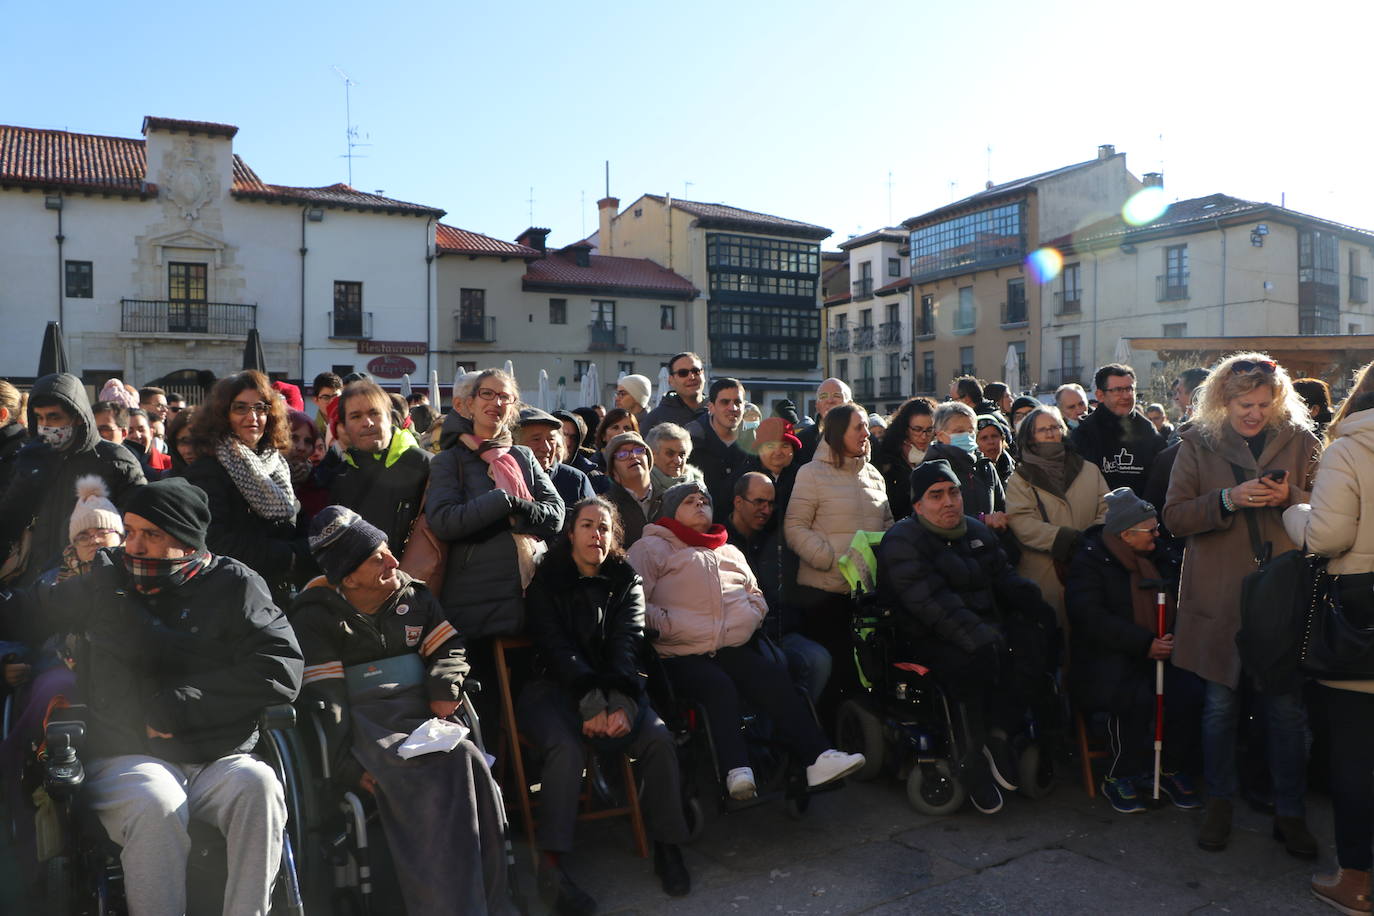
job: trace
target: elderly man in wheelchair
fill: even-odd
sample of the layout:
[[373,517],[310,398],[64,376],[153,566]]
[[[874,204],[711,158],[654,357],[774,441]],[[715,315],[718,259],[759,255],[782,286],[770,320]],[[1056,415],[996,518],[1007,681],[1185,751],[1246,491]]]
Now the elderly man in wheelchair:
[[191,843],[188,825],[193,818],[218,827],[231,851],[223,907],[225,913],[266,913],[281,858],[287,810],[282,788],[272,767],[250,753],[258,741],[258,717],[268,705],[293,701],[301,685],[303,662],[296,638],[261,577],[237,561],[208,552],[205,538],[211,515],[205,493],[179,478],[135,489],[125,501],[126,545],[98,551],[89,574],[26,592],[0,595],[0,629],[35,643],[53,632],[78,634],[74,660],[83,726],[58,729],[65,758],[80,772],[68,743],[84,734],[84,800],[120,850],[125,896],[130,914],[177,914],[187,909],[186,862]]

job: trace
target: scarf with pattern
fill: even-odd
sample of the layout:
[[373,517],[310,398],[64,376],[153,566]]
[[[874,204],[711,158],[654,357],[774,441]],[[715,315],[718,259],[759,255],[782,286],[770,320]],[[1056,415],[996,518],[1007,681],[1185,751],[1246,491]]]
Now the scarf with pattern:
[[270,521],[293,521],[300,505],[294,496],[289,465],[279,452],[271,450],[261,456],[235,437],[226,435],[216,446],[216,457],[255,514]]
[[183,585],[210,565],[211,555],[207,550],[178,558],[162,559],[133,557],[122,551],[125,568],[132,578],[135,589],[143,594],[155,594],[169,588],[175,589]]

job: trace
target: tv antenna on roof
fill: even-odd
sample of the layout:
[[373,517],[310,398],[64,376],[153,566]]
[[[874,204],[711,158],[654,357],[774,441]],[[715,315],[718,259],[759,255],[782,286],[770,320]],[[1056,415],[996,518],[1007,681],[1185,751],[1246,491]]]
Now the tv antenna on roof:
[[353,159],[365,157],[355,152],[356,148],[370,146],[371,144],[357,142],[360,135],[358,128],[351,121],[351,87],[358,84],[336,65],[332,65],[332,69],[340,76],[344,83],[345,91],[346,123],[346,152],[342,157],[348,161],[348,183],[351,188],[353,184],[353,175],[352,171]]

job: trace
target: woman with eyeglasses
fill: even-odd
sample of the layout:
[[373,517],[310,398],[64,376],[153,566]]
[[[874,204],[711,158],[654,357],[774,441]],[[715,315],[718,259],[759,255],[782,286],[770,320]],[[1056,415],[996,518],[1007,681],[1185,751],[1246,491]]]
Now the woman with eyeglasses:
[[[1343,616],[1356,627],[1374,627],[1374,366],[1373,362],[1357,371],[1350,394],[1336,411],[1325,431],[1327,444],[1308,504],[1295,505],[1284,511],[1284,523],[1293,540],[1319,556],[1330,557],[1326,572],[1336,578]],[[1374,864],[1374,726],[1374,680],[1320,680],[1329,728],[1329,786],[1332,798],[1337,872],[1313,876],[1311,887],[1317,898],[1343,912],[1369,912],[1371,897],[1371,868]]]
[[432,460],[425,514],[432,532],[450,545],[441,601],[451,622],[468,641],[471,660],[478,671],[489,653],[473,647],[476,640],[521,632],[524,620],[523,594],[533,575],[546,541],[559,534],[565,509],[555,488],[528,448],[512,445],[511,430],[516,421],[519,390],[514,378],[494,367],[477,373],[460,415],[447,422],[441,452]]
[[[604,451],[608,443],[617,436],[626,432],[641,433],[636,417],[630,411],[623,408],[615,407],[608,410],[597,427],[595,438],[595,455],[598,460],[604,459]],[[608,465],[603,464],[603,470],[608,469]]]
[[874,463],[884,479],[890,508],[895,521],[907,518],[912,512],[909,483],[911,471],[922,462],[934,439],[933,418],[936,406],[930,398],[913,396],[898,408],[880,442]]
[[602,456],[611,484],[604,496],[617,509],[623,530],[623,546],[627,549],[640,539],[645,526],[657,517],[664,490],[658,490],[653,485],[654,452],[637,432],[629,431],[615,436],[604,448]]
[[[1186,538],[1173,663],[1205,680],[1203,723],[1204,770],[1209,800],[1198,843],[1212,852],[1227,846],[1237,785],[1236,742],[1241,678],[1261,672],[1243,672],[1236,642],[1240,621],[1242,579],[1255,568],[1263,544],[1274,557],[1295,547],[1281,521],[1284,508],[1308,501],[1320,449],[1308,410],[1282,367],[1262,353],[1241,353],[1218,362],[1194,396],[1195,412],[1172,469],[1163,521],[1175,536]],[[1307,722],[1297,677],[1290,683],[1270,684],[1260,703],[1267,715],[1269,760],[1276,812],[1274,834],[1294,857],[1313,858],[1319,849],[1305,822],[1304,800],[1307,759]]]
[[1107,509],[1104,497],[1110,489],[1097,465],[1086,462],[1066,444],[1067,426],[1056,406],[1039,406],[1024,417],[1017,438],[1021,445],[1021,459],[1008,483],[1006,497],[1009,525],[1022,547],[1018,573],[1039,584],[1044,600],[1055,608],[1061,629],[1065,623],[1064,573],[1076,552],[1085,530],[1102,523]]
[[184,476],[186,468],[195,461],[197,456],[191,423],[196,411],[193,406],[177,411],[168,422],[167,439],[172,466],[168,476]]
[[211,552],[240,560],[264,578],[280,608],[288,607],[296,588],[317,572],[304,532],[296,527],[299,508],[286,458],[291,442],[285,402],[261,372],[246,370],[219,380],[212,389],[205,404],[196,410],[191,429],[198,456],[182,475],[208,495],[212,517],[206,541]]

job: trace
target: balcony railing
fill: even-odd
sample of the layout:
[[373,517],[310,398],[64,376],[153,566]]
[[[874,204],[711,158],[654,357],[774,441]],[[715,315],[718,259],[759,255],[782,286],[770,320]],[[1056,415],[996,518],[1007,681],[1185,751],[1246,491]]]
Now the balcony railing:
[[1022,299],[1001,303],[1001,325],[1005,327],[1028,323],[1028,312],[1026,300]]
[[1083,367],[1078,366],[1047,370],[1047,388],[1056,389],[1062,384],[1075,383],[1081,383]]
[[623,351],[627,349],[627,326],[614,326],[594,322],[588,325],[589,337],[588,349],[594,351]]
[[1361,304],[1368,303],[1369,299],[1369,281],[1367,277],[1359,276],[1351,274],[1349,278],[1348,302]]
[[828,345],[831,352],[848,352],[850,349],[850,329],[846,327],[844,328],[833,328],[828,331]]
[[933,315],[929,316],[924,315],[916,318],[916,337],[919,341],[933,338],[936,334],[935,325],[935,320]]
[[1156,297],[1158,302],[1177,301],[1189,299],[1189,271],[1156,276]]
[[242,304],[161,300],[121,299],[121,332],[155,335],[164,334],[201,334],[224,337],[246,337],[250,329],[256,327],[256,304]]
[[902,338],[902,322],[898,320],[892,320],[878,325],[878,346],[883,347],[900,347],[904,345]]
[[870,377],[856,379],[852,381],[853,393],[855,400],[862,404],[868,401],[871,401],[874,396],[874,379]]
[[897,398],[902,397],[901,376],[884,376],[879,378],[879,387],[880,397],[885,398]]
[[344,312],[332,311],[327,313],[327,326],[329,330],[329,337],[335,339],[358,339],[365,340],[373,338],[373,312]]
[[874,287],[872,277],[866,277],[852,282],[852,299],[859,300],[872,298]]
[[923,372],[918,376],[916,385],[918,393],[931,393],[936,391],[936,382],[934,372]]
[[1068,315],[1081,315],[1081,290],[1070,290],[1054,292],[1054,312],[1055,316]]
[[461,313],[454,312],[454,320],[457,328],[455,341],[463,343],[486,343],[495,342],[495,316],[485,316],[473,319],[464,320]]
[[875,328],[871,325],[860,325],[852,329],[852,348],[856,351],[865,351],[874,349],[875,335]]

